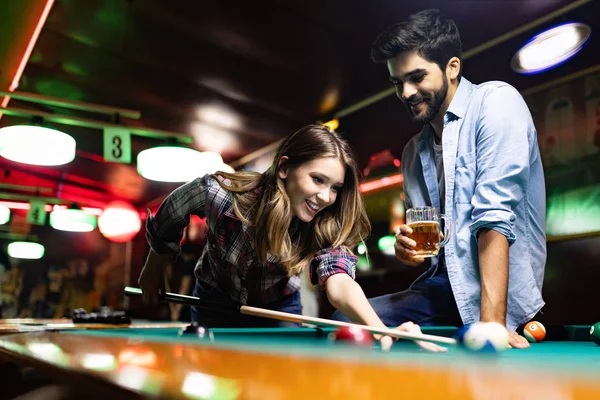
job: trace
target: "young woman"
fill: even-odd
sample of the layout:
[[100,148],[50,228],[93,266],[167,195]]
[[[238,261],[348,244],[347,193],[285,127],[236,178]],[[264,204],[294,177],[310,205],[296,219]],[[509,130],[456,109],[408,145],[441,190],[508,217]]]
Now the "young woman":
[[[308,268],[311,281],[325,290],[332,305],[357,323],[380,327],[385,327],[368,302],[361,288],[354,280],[357,257],[350,251],[370,234],[370,226],[358,186],[357,167],[348,144],[333,131],[321,125],[309,125],[287,137],[279,147],[270,168],[264,173],[245,172],[229,173],[219,172],[199,178],[176,189],[162,204],[154,217],[148,215],[146,236],[151,248],[138,282],[146,304],[156,304],[162,286],[164,265],[179,254],[183,230],[193,214],[207,220],[207,244],[195,270],[197,280],[194,295],[200,298],[227,306],[249,305],[297,314],[302,312],[299,289],[301,272]],[[239,327],[284,326],[290,323],[224,311],[224,307],[212,309],[192,309],[192,318],[200,324],[210,327]],[[418,325],[407,323],[397,328],[404,331],[420,332]],[[392,338],[380,337],[382,348],[387,349],[392,345]],[[430,343],[421,343],[422,347],[435,351],[444,349]]]

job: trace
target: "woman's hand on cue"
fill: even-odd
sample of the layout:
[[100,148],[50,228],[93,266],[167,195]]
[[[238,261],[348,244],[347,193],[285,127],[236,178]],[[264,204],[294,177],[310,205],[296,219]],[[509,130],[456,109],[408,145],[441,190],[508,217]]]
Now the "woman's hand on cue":
[[379,340],[381,345],[381,349],[386,352],[389,351],[393,343],[393,339],[389,336],[382,336]]
[[157,254],[151,249],[137,283],[142,291],[143,303],[147,305],[158,305],[159,301],[159,293],[165,293],[164,276],[164,269],[169,260],[168,256]]

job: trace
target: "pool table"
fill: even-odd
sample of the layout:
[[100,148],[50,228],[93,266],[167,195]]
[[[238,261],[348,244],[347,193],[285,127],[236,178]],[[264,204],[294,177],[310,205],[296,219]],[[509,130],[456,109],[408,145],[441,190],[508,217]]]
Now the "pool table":
[[[524,350],[510,349],[496,356],[485,356],[467,353],[452,346],[447,353],[430,353],[423,351],[411,342],[397,341],[390,352],[384,353],[377,347],[359,347],[330,342],[327,337],[334,330],[329,328],[263,329],[212,329],[213,339],[180,334],[182,324],[159,324],[135,322],[131,326],[106,329],[77,329],[76,325],[59,329],[14,333],[0,336],[0,357],[4,362],[30,367],[76,396],[99,398],[238,399],[370,399],[403,398],[412,399],[600,399],[600,347],[589,340],[589,326],[573,326],[550,330],[548,340]],[[457,329],[452,327],[425,327],[424,333],[451,337]]]

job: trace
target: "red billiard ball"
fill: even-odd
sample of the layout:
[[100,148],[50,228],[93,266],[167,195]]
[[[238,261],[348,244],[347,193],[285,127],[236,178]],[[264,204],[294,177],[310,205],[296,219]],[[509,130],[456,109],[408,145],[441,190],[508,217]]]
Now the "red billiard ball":
[[357,326],[345,326],[339,328],[334,332],[330,335],[330,339],[334,342],[340,343],[345,343],[362,346],[372,346],[374,342],[373,336],[368,332],[361,328]]

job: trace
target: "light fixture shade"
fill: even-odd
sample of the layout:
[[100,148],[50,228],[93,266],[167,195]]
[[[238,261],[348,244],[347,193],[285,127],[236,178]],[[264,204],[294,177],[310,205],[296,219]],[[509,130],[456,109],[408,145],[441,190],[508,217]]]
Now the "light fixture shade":
[[339,127],[339,120],[336,118],[333,119],[322,124],[325,126],[334,131]]
[[113,201],[107,205],[103,213],[98,219],[98,227],[103,236],[112,241],[120,243],[131,241],[141,229],[141,219],[137,210],[129,203],[122,201]]
[[515,72],[523,74],[533,74],[540,73],[555,67],[565,62],[581,50],[589,38],[591,33],[590,26],[580,23],[566,23],[554,27],[539,34],[530,39],[514,56],[511,61],[511,67]]
[[76,142],[71,136],[58,130],[36,126],[18,125],[6,127],[0,129],[0,156],[13,161],[32,165],[51,166],[62,165],[71,162],[75,158]]
[[24,259],[38,259],[42,258],[45,252],[44,246],[38,243],[32,242],[17,241],[12,243],[8,244],[7,249],[9,256],[13,258]]
[[73,232],[88,232],[95,229],[97,222],[95,216],[90,215],[79,209],[56,209],[50,213],[50,224],[54,229]]
[[224,172],[233,173],[235,172],[235,169],[229,165],[224,163],[217,167],[215,171],[220,171]]
[[378,241],[378,247],[380,251],[384,254],[389,255],[394,255],[395,253],[394,247],[396,240],[395,236],[389,235],[381,237]]
[[177,146],[161,146],[152,148],[140,152],[137,158],[137,167],[138,173],[147,179],[156,181],[167,182],[188,182],[209,173],[214,173],[223,165],[223,161],[221,157],[218,153],[210,152],[201,152],[188,148]]
[[4,205],[0,205],[0,225],[6,224],[10,219],[10,208]]
[[365,244],[364,243],[360,243],[357,247],[357,251],[359,255],[362,255],[366,253],[367,248]]

